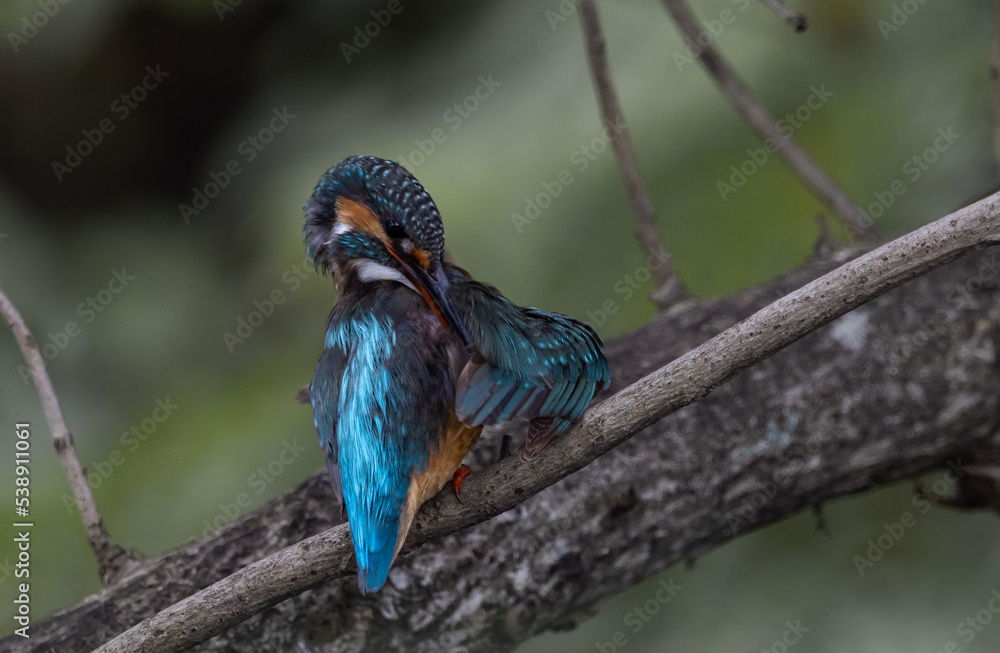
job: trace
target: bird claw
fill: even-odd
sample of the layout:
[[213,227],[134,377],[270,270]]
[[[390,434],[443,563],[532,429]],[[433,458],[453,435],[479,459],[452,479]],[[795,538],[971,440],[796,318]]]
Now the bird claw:
[[510,456],[512,452],[512,436],[508,434],[504,434],[502,437],[497,460],[496,462],[499,462]]
[[466,465],[462,464],[454,473],[453,478],[453,485],[454,493],[458,501],[464,504],[464,501],[462,497],[461,490],[462,483],[464,479],[472,470]]

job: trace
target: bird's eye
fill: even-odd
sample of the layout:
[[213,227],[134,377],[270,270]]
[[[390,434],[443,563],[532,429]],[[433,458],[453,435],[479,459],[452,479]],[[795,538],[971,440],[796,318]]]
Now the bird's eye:
[[407,236],[400,223],[394,219],[391,218],[385,221],[384,226],[385,233],[392,239],[401,239]]

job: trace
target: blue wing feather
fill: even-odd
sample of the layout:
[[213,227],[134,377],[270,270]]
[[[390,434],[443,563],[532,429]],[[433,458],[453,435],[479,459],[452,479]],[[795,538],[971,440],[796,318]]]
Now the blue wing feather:
[[323,451],[329,476],[339,503],[343,506],[344,500],[339,465],[339,456],[336,435],[341,376],[346,362],[346,354],[343,350],[327,348],[323,353],[318,364],[314,378],[309,387],[309,399],[313,409],[314,421],[321,447]]
[[516,417],[543,421],[545,429],[535,428],[534,451],[538,449],[581,417],[595,395],[610,384],[610,371],[603,353],[603,343],[590,327],[570,317],[533,308],[521,308],[501,295],[495,288],[475,281],[459,267],[448,265],[446,269],[450,284],[449,298],[465,319],[476,351],[460,376],[456,391],[456,415],[467,424],[494,424]]

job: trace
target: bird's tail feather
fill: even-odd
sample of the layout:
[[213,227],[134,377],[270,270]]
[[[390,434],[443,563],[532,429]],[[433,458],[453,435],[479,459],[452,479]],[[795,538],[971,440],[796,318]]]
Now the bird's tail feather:
[[370,524],[367,530],[368,536],[365,542],[355,541],[356,556],[358,561],[358,580],[361,591],[365,594],[379,590],[385,583],[396,552],[397,537],[399,530],[399,522],[398,518],[387,523]]

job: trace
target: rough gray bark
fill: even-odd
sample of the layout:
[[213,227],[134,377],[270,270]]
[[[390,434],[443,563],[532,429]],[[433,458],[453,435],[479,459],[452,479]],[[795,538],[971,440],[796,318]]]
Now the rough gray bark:
[[[920,473],[958,458],[965,465],[1000,460],[1000,253],[996,249],[966,257],[860,308],[717,389],[712,396],[657,423],[621,447],[502,516],[425,546],[399,560],[386,589],[372,597],[358,597],[354,578],[339,579],[285,601],[201,646],[201,650],[252,651],[286,650],[302,643],[306,650],[363,650],[392,647],[407,650],[505,650],[542,629],[570,626],[609,597],[668,566],[810,505]],[[149,562],[136,573],[37,626],[34,637],[16,650],[88,651],[128,627],[252,561],[333,525],[338,515],[326,479],[319,475],[215,535]],[[685,303],[634,333],[611,342],[607,348],[618,390],[832,266],[829,262],[726,299]]]

